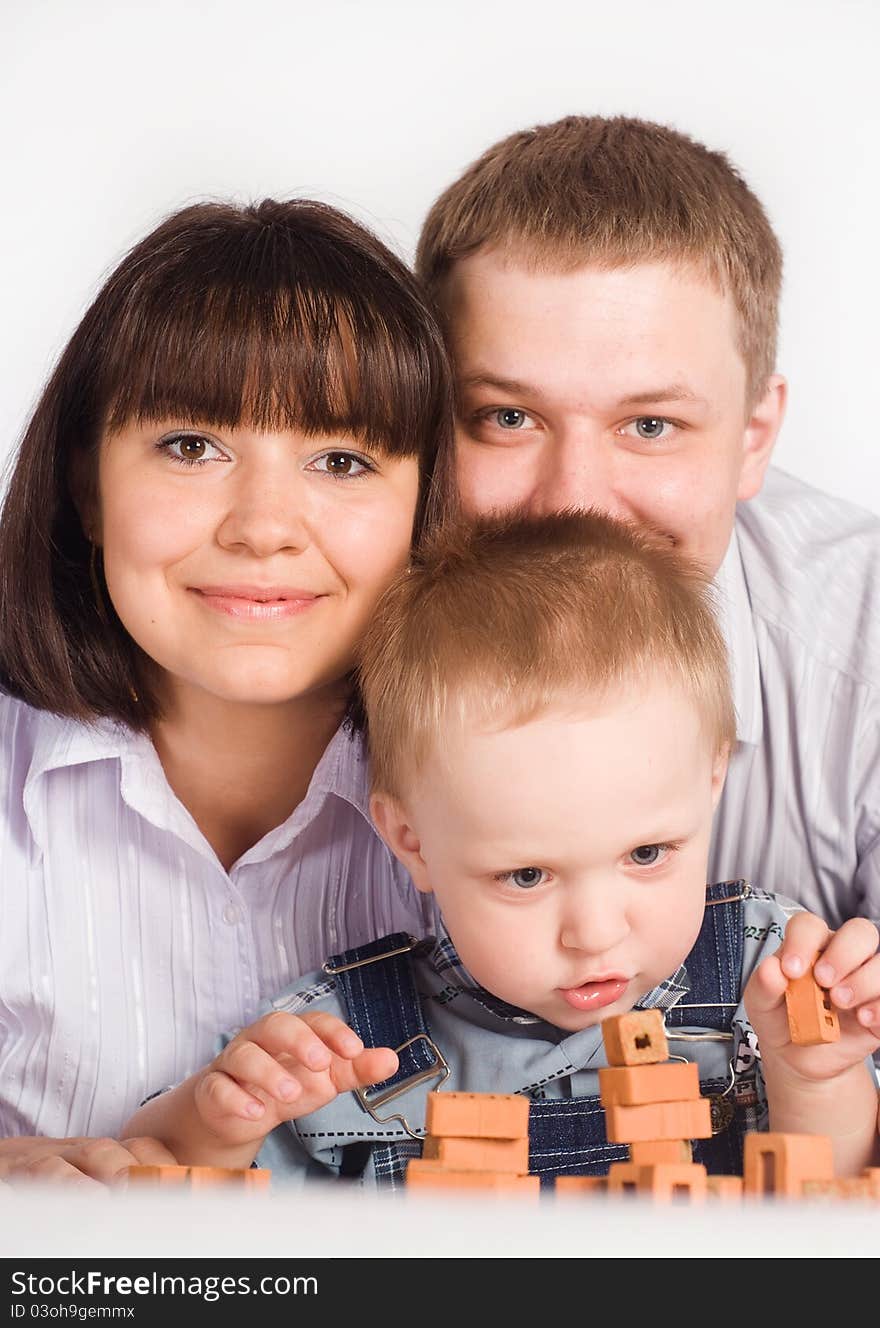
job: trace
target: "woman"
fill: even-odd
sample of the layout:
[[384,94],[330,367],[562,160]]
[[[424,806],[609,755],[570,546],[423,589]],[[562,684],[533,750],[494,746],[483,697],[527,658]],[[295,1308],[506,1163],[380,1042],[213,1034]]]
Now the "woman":
[[409,881],[371,829],[350,672],[356,643],[380,594],[448,496],[451,390],[441,336],[405,266],[357,223],[321,203],[267,201],[256,207],[202,204],[174,214],[132,250],[106,282],[63,353],[21,444],[0,521],[0,739],[5,790],[0,823],[0,1166],[52,1177],[76,1170],[103,1180],[131,1161],[156,1158],[150,1142],[82,1141],[114,1132],[150,1088],[182,1078],[206,1058],[219,1029],[249,1022],[261,998],[334,951],[378,933],[427,925]]

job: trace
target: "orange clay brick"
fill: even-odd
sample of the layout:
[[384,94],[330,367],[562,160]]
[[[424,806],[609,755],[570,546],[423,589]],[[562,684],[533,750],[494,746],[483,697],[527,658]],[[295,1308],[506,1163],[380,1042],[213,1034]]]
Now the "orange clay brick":
[[520,1194],[537,1198],[540,1193],[540,1177],[531,1175],[513,1175],[509,1173],[476,1171],[453,1171],[444,1169],[439,1163],[420,1159],[411,1159],[407,1165],[406,1182],[408,1188],[424,1190],[476,1190]]
[[833,1157],[831,1140],[826,1136],[801,1134],[765,1133],[754,1131],[746,1133],[744,1143],[744,1192],[748,1195],[764,1195],[773,1194],[789,1197],[800,1197],[804,1180],[830,1180],[834,1178]]
[[741,1201],[743,1194],[743,1177],[736,1175],[708,1175],[706,1185],[708,1198],[728,1202]]
[[641,1167],[638,1183],[638,1191],[649,1194],[653,1199],[666,1202],[680,1198],[700,1202],[706,1199],[707,1185],[707,1173],[704,1165],[689,1163],[687,1164],[658,1164]]
[[788,1019],[792,1042],[798,1045],[816,1045],[839,1040],[840,1032],[838,1017],[831,1007],[828,991],[817,985],[811,970],[799,978],[789,980],[785,995]]
[[564,1195],[580,1195],[586,1193],[604,1193],[607,1189],[607,1176],[588,1176],[560,1175],[555,1182],[555,1192]]
[[617,1105],[641,1105],[655,1103],[681,1101],[700,1097],[699,1067],[694,1063],[668,1061],[661,1064],[600,1068],[598,1072],[601,1103],[606,1107]]
[[529,1099],[521,1095],[505,1095],[474,1093],[433,1092],[428,1094],[426,1113],[426,1134],[476,1139],[519,1139],[528,1137],[528,1121]]
[[439,1161],[448,1170],[504,1172],[511,1174],[528,1174],[529,1139],[474,1139],[445,1136],[428,1136],[425,1140],[422,1158]]
[[665,1062],[668,1058],[668,1045],[661,1011],[656,1009],[644,1010],[632,1010],[624,1014],[610,1017],[601,1022],[601,1028],[606,1055],[611,1066],[629,1066]]
[[607,1193],[612,1194],[619,1194],[634,1195],[637,1190],[642,1168],[630,1162],[617,1162],[610,1165],[607,1177]]
[[805,1199],[827,1199],[871,1201],[873,1197],[871,1183],[867,1177],[857,1176],[858,1177],[837,1178],[826,1180],[812,1179],[804,1180],[802,1184],[802,1194]]
[[[199,1166],[194,1166],[189,1168],[190,1174],[190,1185],[194,1189],[226,1187],[249,1188],[262,1188],[263,1186],[259,1180],[255,1182],[250,1178],[258,1173],[255,1169],[233,1169]],[[266,1180],[270,1173],[266,1172]]]
[[867,1168],[861,1173],[861,1177],[867,1180],[869,1184],[871,1194],[873,1198],[880,1200],[880,1168]]
[[612,1106],[606,1109],[606,1133],[608,1141],[614,1143],[629,1143],[662,1140],[686,1140],[711,1137],[710,1103],[708,1097],[680,1102],[660,1103],[632,1106]]
[[648,1141],[632,1141],[629,1148],[630,1160],[633,1164],[641,1166],[664,1164],[678,1165],[691,1163],[693,1159],[692,1143],[688,1140],[652,1140]]
[[161,1166],[151,1165],[138,1165],[127,1167],[126,1172],[129,1185],[170,1186],[183,1186],[189,1184],[189,1174],[190,1168],[185,1166],[165,1165]]

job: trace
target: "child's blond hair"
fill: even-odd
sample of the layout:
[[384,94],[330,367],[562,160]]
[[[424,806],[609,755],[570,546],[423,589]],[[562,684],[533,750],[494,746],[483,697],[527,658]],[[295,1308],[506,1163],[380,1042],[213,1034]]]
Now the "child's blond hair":
[[596,512],[569,512],[540,518],[510,514],[485,517],[470,525],[448,525],[434,534],[383,597],[361,646],[360,679],[366,711],[375,789],[397,796],[439,744],[449,723],[513,726],[559,705],[577,707],[586,697],[655,677],[667,678],[692,697],[716,752],[735,741],[735,721],[724,641],[713,614],[710,581],[699,569],[655,537]]
[[725,155],[711,150],[672,128],[627,117],[571,116],[511,135],[491,147],[437,198],[424,223],[416,255],[416,270],[440,301],[445,280],[453,264],[480,249],[502,249],[540,268],[565,271],[588,263],[609,269],[649,261],[683,262],[694,266],[732,297],[738,315],[739,349],[747,368],[749,405],[759,397],[775,364],[782,253],[763,207]]

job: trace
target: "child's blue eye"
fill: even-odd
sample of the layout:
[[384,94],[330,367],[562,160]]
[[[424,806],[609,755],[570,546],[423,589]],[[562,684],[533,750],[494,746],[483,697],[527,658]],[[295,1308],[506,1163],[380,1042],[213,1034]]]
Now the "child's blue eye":
[[629,855],[634,864],[641,866],[652,866],[658,861],[666,846],[655,844],[637,846],[631,851]]
[[544,882],[547,876],[543,869],[535,867],[526,867],[506,874],[506,878],[519,889],[531,889]]

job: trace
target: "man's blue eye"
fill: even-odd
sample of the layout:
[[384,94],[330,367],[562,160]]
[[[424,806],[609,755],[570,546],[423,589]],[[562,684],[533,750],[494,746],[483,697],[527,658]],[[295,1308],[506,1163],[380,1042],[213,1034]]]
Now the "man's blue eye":
[[660,417],[640,417],[635,423],[639,436],[648,439],[655,439],[661,436],[667,421]]
[[526,419],[526,415],[524,411],[513,408],[505,408],[499,410],[495,413],[495,417],[498,424],[505,429],[516,429],[520,428]]

